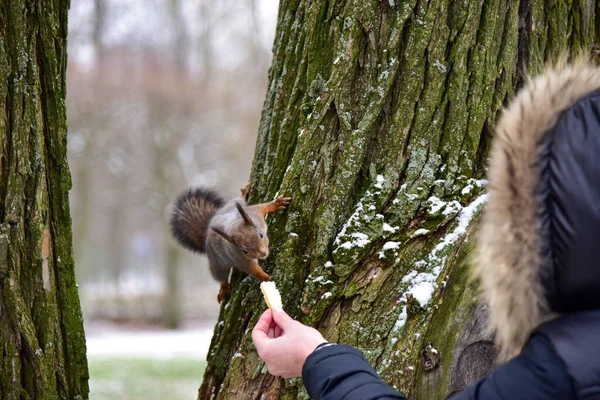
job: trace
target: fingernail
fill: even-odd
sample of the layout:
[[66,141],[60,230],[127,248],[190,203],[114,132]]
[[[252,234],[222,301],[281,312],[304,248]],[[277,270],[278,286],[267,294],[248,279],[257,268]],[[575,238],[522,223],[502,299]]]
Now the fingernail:
[[272,311],[277,313],[282,312],[283,312],[283,309],[280,307],[274,307]]

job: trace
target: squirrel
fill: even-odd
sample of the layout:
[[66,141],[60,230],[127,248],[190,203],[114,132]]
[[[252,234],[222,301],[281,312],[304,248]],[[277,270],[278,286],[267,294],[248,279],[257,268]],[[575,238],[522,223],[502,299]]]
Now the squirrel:
[[281,196],[272,202],[256,205],[247,205],[245,198],[251,184],[247,183],[241,190],[241,198],[235,199],[225,202],[216,191],[200,187],[186,190],[177,197],[170,219],[171,233],[183,247],[198,253],[207,254],[209,261],[210,270],[214,279],[222,284],[216,300],[220,303],[225,300],[230,291],[228,279],[232,265],[261,281],[273,280],[258,264],[258,259],[265,259],[269,253],[269,242],[265,217],[269,213],[285,209],[292,198]]

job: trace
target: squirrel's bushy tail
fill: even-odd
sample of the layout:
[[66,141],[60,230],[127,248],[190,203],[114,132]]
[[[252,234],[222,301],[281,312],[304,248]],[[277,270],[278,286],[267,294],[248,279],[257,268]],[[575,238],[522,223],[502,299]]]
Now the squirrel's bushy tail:
[[180,194],[175,203],[171,216],[170,222],[172,234],[182,246],[193,251],[203,253],[206,251],[205,246],[205,241],[210,220],[214,215],[224,204],[224,200],[215,192],[211,190],[203,188],[191,188]]

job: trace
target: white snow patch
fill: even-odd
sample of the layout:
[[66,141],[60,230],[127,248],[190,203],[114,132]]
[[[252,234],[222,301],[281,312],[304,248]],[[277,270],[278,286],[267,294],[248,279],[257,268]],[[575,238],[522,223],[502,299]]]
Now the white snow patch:
[[431,214],[435,214],[439,211],[444,207],[445,207],[447,203],[435,196],[431,196],[427,201],[430,211]]
[[355,245],[361,247],[363,247],[370,242],[367,235],[363,233],[353,233],[351,236],[356,239],[355,241]]
[[417,230],[410,236],[413,237],[425,235],[430,232],[429,231],[429,230],[420,228],[422,229],[419,229]]
[[383,186],[382,186],[385,181],[385,178],[381,175],[377,175],[377,182],[374,186],[374,187],[379,189],[383,189]]
[[403,305],[402,310],[394,326],[394,330],[398,330],[404,326],[406,322],[407,316],[407,307]]
[[382,250],[386,251],[387,250],[394,249],[398,249],[401,243],[401,242],[388,241],[383,245]]
[[340,238],[346,235],[346,230],[352,225],[357,224],[360,214],[364,209],[364,207],[362,203],[362,199],[358,203],[354,212],[349,218],[344,225],[335,240],[335,244],[339,245],[340,241]]
[[350,241],[347,241],[341,245],[339,246],[341,247],[349,250],[353,247],[363,247],[369,243],[370,243],[370,240],[369,240],[367,235],[363,233],[358,232],[354,232],[349,236],[354,240]]
[[450,202],[449,202],[443,212],[443,216],[456,215],[462,208],[461,204],[457,201],[455,200]]
[[384,223],[383,226],[383,231],[394,233],[395,232],[400,228],[396,227],[393,227],[387,223]]
[[412,280],[417,276],[418,272],[414,270],[404,276],[401,281],[404,283],[408,282]]
[[478,208],[487,201],[488,194],[483,194],[462,210],[458,217],[458,225],[450,234],[446,235],[434,249],[431,253],[434,257],[447,246],[453,244],[460,236],[464,234],[474,215]]
[[467,181],[467,185],[462,189],[461,194],[465,195],[471,192],[471,190],[475,187],[482,187],[486,185],[488,180],[484,179],[476,180],[472,178],[471,178]]
[[333,267],[333,263],[331,261],[327,261],[324,265],[326,268],[330,268]]
[[475,213],[487,200],[487,194],[483,194],[467,206],[462,209],[458,217],[458,224],[454,230],[443,238],[439,242],[428,256],[427,261],[421,260],[415,263],[415,267],[422,268],[428,265],[432,268],[431,272],[418,272],[413,270],[402,278],[403,283],[411,282],[405,293],[411,293],[423,308],[429,302],[437,286],[436,281],[446,261],[446,256],[441,257],[440,254],[445,248],[454,244],[466,231]]
[[379,253],[378,258],[380,259],[384,259],[385,257],[385,251],[389,250],[393,250],[398,249],[401,243],[402,242],[397,242],[390,241],[386,242]]
[[412,294],[413,296],[420,304],[423,307],[429,302],[432,296],[435,289],[435,284],[432,282],[425,281],[413,286],[409,289],[408,293]]
[[441,211],[444,216],[454,215],[458,213],[462,208],[461,204],[458,201],[454,200],[450,202],[446,202],[442,200],[435,196],[431,196],[426,202],[429,207],[430,214],[436,214]]
[[322,276],[320,276],[316,278],[311,282],[316,283],[320,283],[323,285],[332,284],[334,283],[330,280],[324,280],[326,279]]
[[291,232],[288,234],[293,237],[298,237],[299,235],[297,233]]
[[332,296],[332,293],[331,292],[327,292],[323,294],[322,297],[322,298],[326,299]]
[[[372,242],[367,235],[361,232],[348,233],[348,231],[356,231],[360,229],[361,224],[370,223],[375,218],[380,220],[385,218],[382,214],[377,214],[373,211],[377,209],[375,196],[381,194],[381,191],[372,192],[368,189],[362,198],[358,202],[353,213],[348,219],[335,239],[334,244],[337,247],[334,251],[334,253],[341,248],[348,250],[354,247],[363,247]],[[374,186],[382,189],[385,178],[381,175],[377,175],[377,182]]]

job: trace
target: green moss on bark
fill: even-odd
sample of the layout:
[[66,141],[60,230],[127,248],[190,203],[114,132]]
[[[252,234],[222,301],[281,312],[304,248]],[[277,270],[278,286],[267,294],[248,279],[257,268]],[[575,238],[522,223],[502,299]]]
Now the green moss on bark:
[[66,156],[66,117],[65,113],[66,77],[66,37],[68,1],[54,0],[38,3],[10,0],[0,5],[0,20],[4,21],[0,34],[0,77],[5,84],[0,85],[0,131],[2,150],[0,157],[0,271],[0,316],[1,322],[0,343],[3,347],[0,380],[0,397],[8,399],[28,398],[51,399],[82,399],[88,396],[88,374],[82,316],[75,282],[68,196],[71,182]]
[[[418,398],[444,398],[452,388],[451,382],[464,340],[461,333],[472,317],[474,284],[467,279],[471,245],[467,245],[483,203],[484,175],[488,156],[490,137],[502,106],[513,96],[526,70],[539,71],[545,60],[565,50],[587,47],[592,41],[595,8],[587,9],[584,3],[503,0],[455,2],[446,0],[416,1],[353,1],[318,2],[286,1],[281,2],[268,89],[262,115],[251,178],[250,202],[270,201],[280,193],[294,197],[288,210],[268,217],[272,254],[264,263],[283,294],[284,308],[294,317],[321,330],[327,339],[357,346],[390,384]],[[250,331],[264,307],[256,282],[234,272],[232,298],[224,305],[209,355],[209,364],[198,398],[256,398],[267,392],[270,399],[307,398],[299,380],[279,381],[268,375],[251,342]],[[428,342],[434,342],[441,355],[436,368],[425,371],[422,358],[433,357]],[[422,295],[425,282],[432,298]]]

